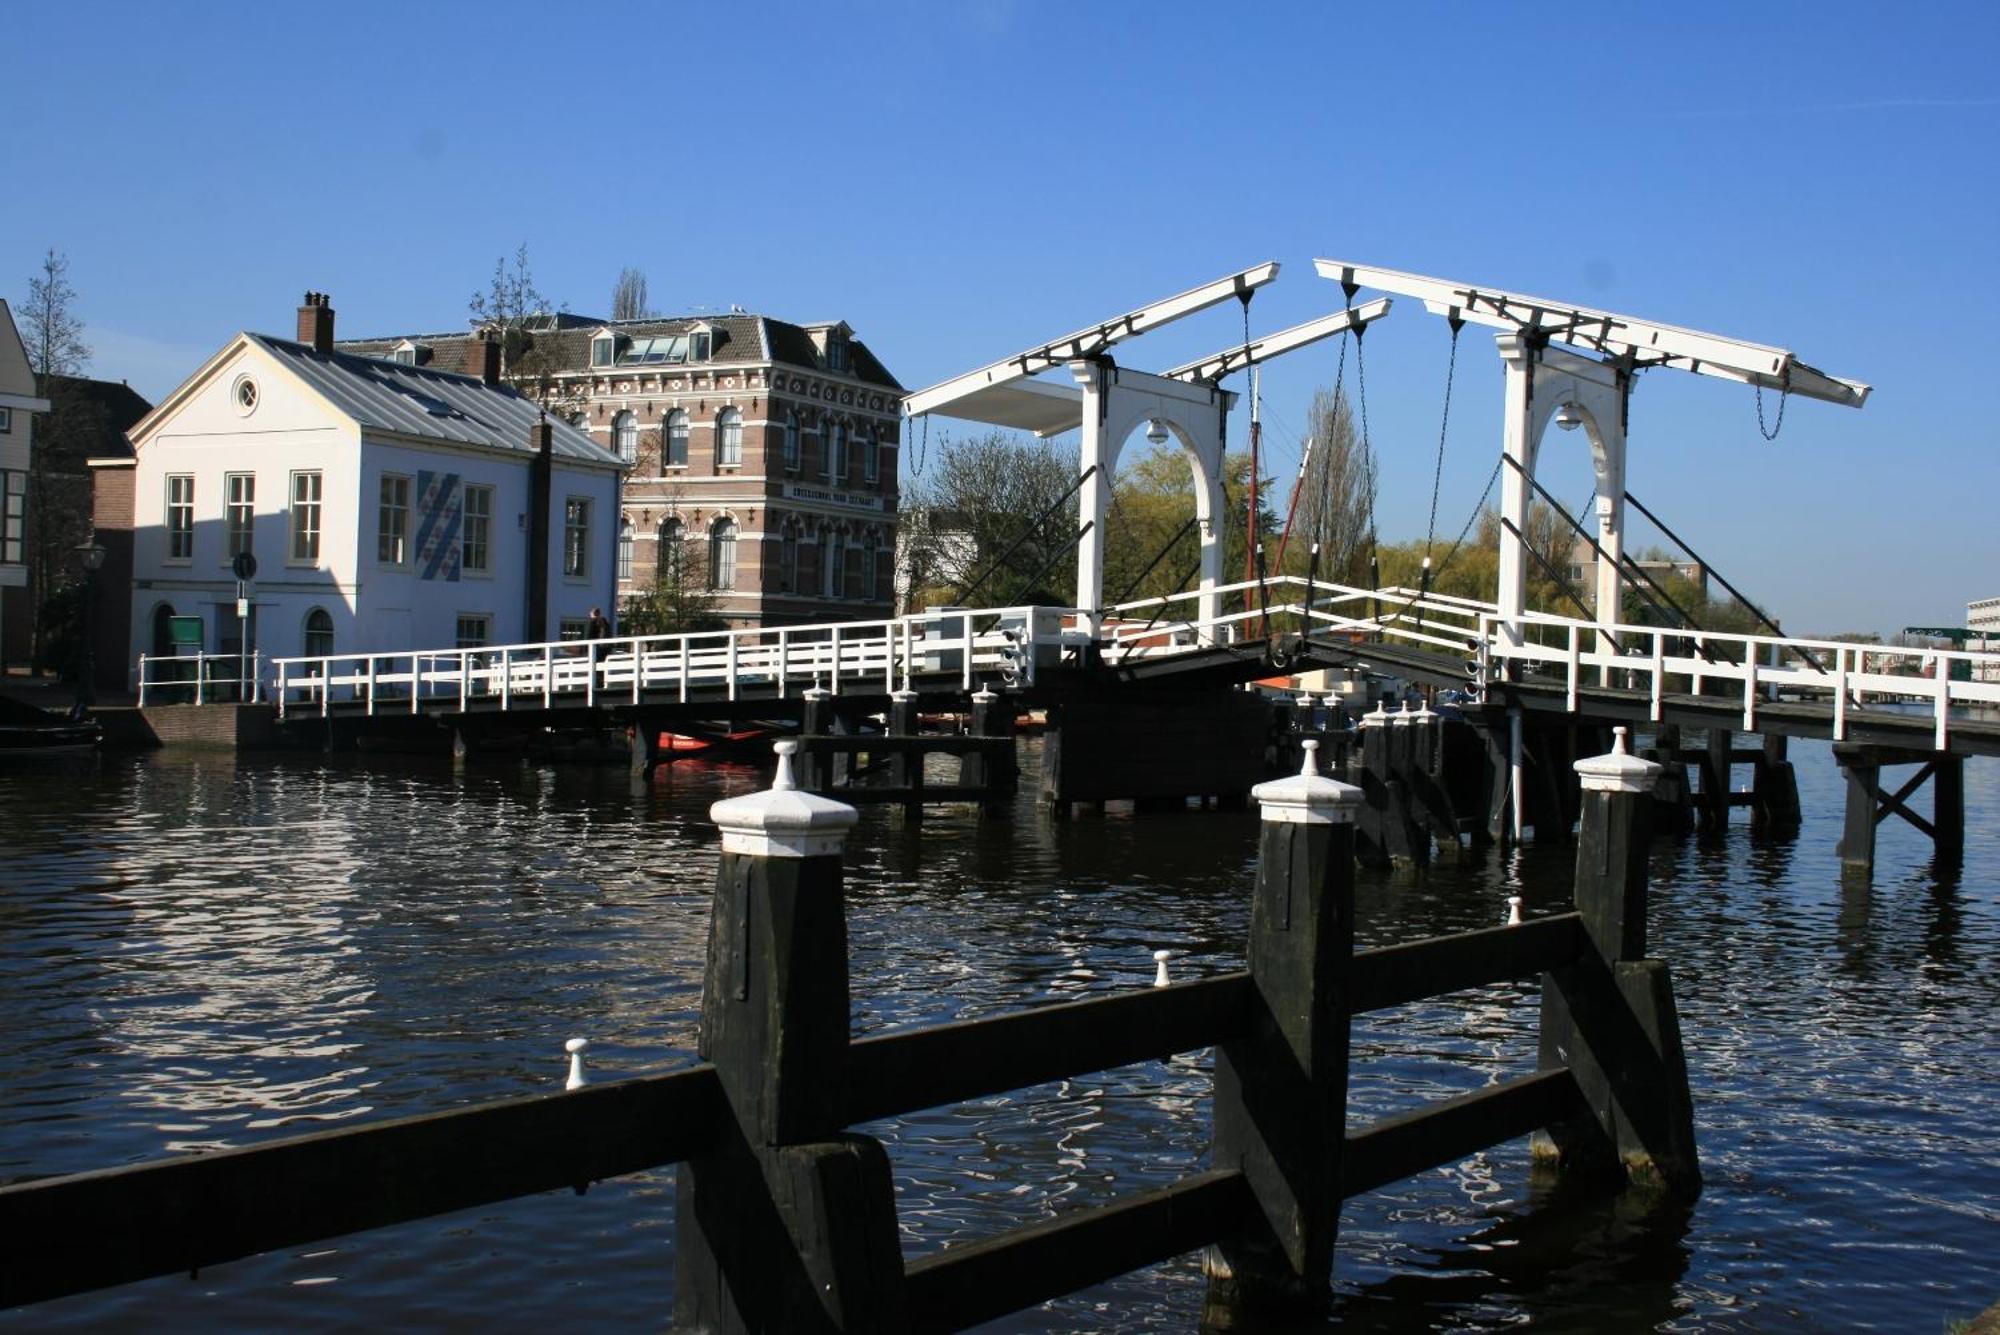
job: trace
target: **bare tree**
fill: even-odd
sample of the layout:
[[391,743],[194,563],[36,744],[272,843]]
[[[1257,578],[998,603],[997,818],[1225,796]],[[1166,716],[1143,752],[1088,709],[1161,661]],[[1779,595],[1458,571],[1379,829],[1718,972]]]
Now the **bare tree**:
[[926,475],[904,490],[901,505],[901,535],[913,600],[958,600],[976,587],[980,606],[1006,606],[1032,601],[1067,605],[1074,578],[1074,561],[1064,559],[1075,543],[1077,507],[1073,489],[1080,468],[1073,450],[1005,432],[943,442]]
[[643,271],[627,267],[622,269],[613,289],[611,319],[616,320],[632,320],[652,318],[655,313],[649,308],[647,279]]
[[1306,430],[1312,446],[1297,508],[1297,522],[1304,543],[1294,542],[1294,548],[1305,552],[1313,542],[1320,546],[1322,579],[1358,586],[1366,582],[1368,562],[1376,537],[1373,530],[1377,480],[1376,461],[1355,430],[1350,401],[1343,395],[1321,388],[1315,391],[1308,410]]
[[561,310],[544,295],[534,282],[525,241],[516,251],[511,269],[505,256],[499,257],[487,288],[472,294],[468,308],[473,326],[498,333],[503,355],[503,374],[519,390],[566,417],[582,407],[583,390],[560,376],[562,370],[558,315]]
[[93,352],[83,337],[83,325],[72,309],[76,294],[67,279],[68,258],[51,247],[46,253],[39,276],[29,279],[29,298],[20,315],[34,371],[38,377],[79,374]]

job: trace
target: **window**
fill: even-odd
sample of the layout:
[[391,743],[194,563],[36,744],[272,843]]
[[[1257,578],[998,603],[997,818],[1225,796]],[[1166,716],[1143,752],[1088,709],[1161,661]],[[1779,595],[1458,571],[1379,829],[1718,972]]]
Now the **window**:
[[736,573],[737,526],[732,520],[723,519],[716,522],[711,531],[710,570],[710,588],[717,590],[725,590],[734,588]]
[[712,353],[712,334],[706,330],[696,330],[689,337],[689,360],[699,362],[709,361]]
[[27,498],[27,473],[20,470],[0,470],[0,563],[20,565],[25,563],[24,551]]
[[850,575],[853,581],[852,597],[865,600],[873,597],[875,584],[875,550],[871,547],[856,546],[850,552]]
[[858,535],[851,535],[848,539],[843,571],[845,583],[842,596],[851,599],[859,599],[868,596],[863,582],[865,576],[873,573],[864,569],[865,553]]
[[489,571],[493,487],[467,485],[464,491],[462,542],[462,567],[465,572],[485,573]]
[[874,428],[864,426],[860,432],[860,447],[863,464],[863,476],[868,483],[877,482],[879,477],[879,445]]
[[847,350],[846,341],[833,331],[829,331],[827,337],[825,361],[828,369],[837,372],[845,371],[847,362]]
[[847,447],[848,443],[847,433],[843,424],[836,422],[829,427],[830,437],[829,449],[832,455],[832,475],[835,481],[845,481],[848,471]]
[[410,478],[401,475],[385,474],[380,478],[378,517],[378,563],[399,567],[408,561]]
[[1569,577],[1572,582],[1580,582],[1584,576],[1584,567],[1580,564],[1572,563],[1569,568]]
[[656,582],[676,586],[681,580],[683,530],[681,520],[670,518],[662,521],[658,529],[656,551]]
[[591,344],[591,363],[594,368],[607,368],[613,365],[615,360],[615,337],[608,334],[594,337]]
[[637,458],[637,420],[634,414],[629,411],[620,411],[613,420],[613,439],[614,449],[620,458],[629,462]]
[[666,419],[666,449],[663,455],[663,466],[685,466],[688,461],[689,419],[684,411],[676,409],[669,413]]
[[717,419],[717,464],[721,466],[740,465],[742,450],[742,421],[740,412],[731,406],[722,410]]
[[398,364],[414,367],[417,363],[417,355],[415,346],[406,342],[396,347],[391,354],[391,360]]
[[319,471],[293,472],[291,476],[291,497],[289,562],[296,564],[317,564],[320,554],[322,475]]
[[193,514],[194,480],[193,475],[170,475],[166,478],[167,490],[166,503],[167,559],[173,561],[191,561],[193,549]]
[[226,474],[225,479],[227,530],[227,555],[232,558],[239,554],[253,552],[254,504],[255,479],[253,474]]
[[313,608],[305,617],[303,629],[303,654],[308,657],[330,657],[334,651],[334,629],[331,615],[324,608]]
[[589,524],[591,502],[588,498],[570,497],[565,501],[564,520],[563,572],[565,577],[582,578],[588,575]]
[[629,584],[633,578],[633,561],[634,529],[629,520],[621,520],[618,531],[617,542],[617,580],[621,583]]
[[798,469],[800,461],[800,424],[797,412],[788,412],[784,431],[783,452],[783,464],[788,469]]
[[830,466],[833,447],[834,424],[830,416],[821,418],[820,433],[821,440],[818,461],[818,473],[821,478],[828,478],[831,474]]
[[796,592],[798,585],[798,536],[795,530],[787,529],[782,536],[781,543],[780,576],[780,589],[784,592]]
[[456,616],[456,636],[455,647],[459,649],[471,649],[485,647],[490,641],[491,618],[484,614],[461,614]]
[[559,641],[579,641],[588,638],[589,624],[588,618],[562,618],[559,622]]
[[11,433],[11,408],[0,407],[0,433]]
[[845,577],[845,546],[839,535],[830,533],[826,536],[826,582],[823,595],[833,598],[843,597]]

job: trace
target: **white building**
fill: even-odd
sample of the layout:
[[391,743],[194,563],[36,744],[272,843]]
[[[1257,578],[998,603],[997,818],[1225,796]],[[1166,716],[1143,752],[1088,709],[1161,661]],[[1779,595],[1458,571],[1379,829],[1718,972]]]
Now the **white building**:
[[133,588],[130,615],[135,654],[171,654],[170,619],[199,615],[205,653],[241,652],[233,561],[243,551],[256,560],[250,631],[254,648],[268,657],[474,646],[579,636],[592,609],[614,607],[621,459],[498,382],[497,346],[482,375],[452,374],[333,351],[333,311],[323,295],[310,293],[300,310],[298,341],[240,333],[132,429]]
[[36,379],[6,302],[0,299],[0,666],[12,658],[27,659],[33,609],[29,594],[29,478],[33,461],[33,414],[49,412],[50,402],[38,396]]
[[[1966,626],[1969,633],[1965,645],[1967,649],[1986,652],[2000,652],[2000,596],[1971,602],[1967,606]],[[1983,665],[1974,671],[1981,680],[2000,680],[2000,671]]]

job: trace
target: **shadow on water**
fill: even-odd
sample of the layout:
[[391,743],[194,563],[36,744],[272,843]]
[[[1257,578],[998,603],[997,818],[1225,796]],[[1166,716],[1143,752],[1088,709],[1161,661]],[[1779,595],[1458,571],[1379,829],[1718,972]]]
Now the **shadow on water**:
[[[69,1171],[558,1087],[566,1036],[588,1033],[598,1079],[665,1070],[690,1061],[716,845],[708,805],[766,781],[757,766],[681,764],[639,784],[623,769],[381,756],[233,757],[174,752],[0,774],[0,1058],[34,1078],[0,1083],[0,1178]],[[1339,1322],[1359,1329],[1935,1329],[2000,1297],[2000,1109],[1989,1093],[2000,1079],[2000,784],[1986,761],[1967,768],[1967,852],[1959,867],[1936,867],[1916,832],[1882,827],[1873,889],[1842,877],[1837,855],[1841,785],[1824,747],[1794,746],[1805,819],[1795,837],[1752,837],[1743,812],[1723,835],[1655,845],[1650,953],[1672,962],[1692,1071],[1707,1190],[1689,1213],[1648,1210],[1644,1198],[1565,1195],[1533,1182],[1519,1141],[1348,1202],[1335,1266]],[[920,824],[868,808],[850,841],[848,890],[856,1031],[864,1033],[1148,984],[1154,948],[1173,948],[1177,978],[1241,968],[1257,823],[1249,813],[1110,814],[1053,822],[1025,794],[1008,820],[940,809]],[[13,1328],[223,1330],[449,1326],[659,1328],[672,1310],[670,1171],[333,1241],[6,1315]],[[874,1125],[893,1157],[906,1254],[914,1256],[1180,1176],[1206,1162],[1210,1058],[1198,1052]],[[1363,1017],[1354,1026],[1351,1125],[1534,1069],[1538,991],[1524,979]],[[1367,946],[1498,924],[1516,892],[1532,917],[1565,909],[1575,847],[1554,843],[1475,854],[1415,878],[1363,872],[1357,887],[1357,941]],[[1190,1329],[1200,1318],[1199,1260],[1185,1258],[996,1323],[993,1330]]]

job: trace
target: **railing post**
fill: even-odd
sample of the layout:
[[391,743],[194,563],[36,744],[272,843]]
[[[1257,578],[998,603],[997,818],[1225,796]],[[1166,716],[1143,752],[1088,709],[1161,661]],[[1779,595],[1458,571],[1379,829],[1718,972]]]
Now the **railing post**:
[[678,1168],[675,1325],[712,1332],[899,1330],[904,1325],[901,1258],[888,1157],[877,1140],[841,1133],[847,1101],[849,986],[842,871],[843,843],[858,814],[850,807],[797,789],[790,768],[797,741],[778,742],[778,768],[772,789],[716,803],[710,811],[723,836],[704,978],[699,1053],[714,1066],[728,1106],[712,1150]]
[[1252,789],[1262,808],[1259,854],[1247,954],[1256,997],[1248,1033],[1220,1048],[1216,1057],[1213,1165],[1243,1172],[1256,1208],[1206,1256],[1210,1313],[1248,1320],[1315,1315],[1326,1311],[1340,1200],[1350,1022],[1342,982],[1353,948],[1354,822],[1362,791],[1317,773],[1317,741],[1308,738],[1301,774]]
[[1616,1162],[1627,1180],[1691,1196],[1701,1187],[1688,1078],[1668,963],[1646,957],[1647,880],[1653,788],[1662,766],[1627,753],[1627,729],[1618,727],[1612,753],[1575,762],[1583,793],[1573,900],[1585,927],[1586,942],[1575,963],[1543,976],[1539,1067],[1545,1070],[1568,1068],[1578,1085],[1586,1112],[1534,1134],[1531,1146],[1541,1166],[1563,1170],[1604,1170]]

